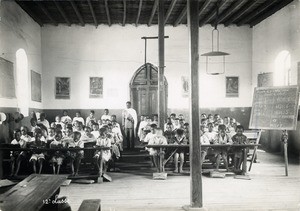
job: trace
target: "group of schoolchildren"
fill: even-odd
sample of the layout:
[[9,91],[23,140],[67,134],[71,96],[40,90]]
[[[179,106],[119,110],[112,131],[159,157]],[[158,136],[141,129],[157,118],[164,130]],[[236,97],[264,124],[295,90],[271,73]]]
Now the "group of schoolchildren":
[[[33,112],[30,119],[31,128],[24,126],[14,131],[14,138],[11,143],[27,149],[26,151],[11,151],[11,175],[18,175],[21,163],[29,161],[32,165],[34,173],[41,173],[43,168],[43,164],[47,161],[52,164],[53,174],[59,174],[61,165],[65,162],[70,164],[72,175],[78,175],[80,164],[84,156],[84,148],[86,143],[91,143],[91,145],[97,148],[94,155],[94,159],[97,170],[106,171],[108,166],[108,162],[113,159],[119,159],[121,154],[123,138],[121,131],[120,126],[116,121],[116,115],[109,115],[109,110],[105,109],[104,113],[98,121],[96,120],[93,109],[85,120],[81,117],[80,112],[76,112],[76,116],[72,119],[65,109],[62,116],[55,116],[55,122],[50,124],[46,119],[45,113],[38,114]],[[54,150],[42,150],[44,149],[52,149]],[[63,149],[56,151],[55,149]],[[38,172],[36,167],[39,167]]]
[[[176,114],[172,113],[167,120],[164,126],[164,133],[161,129],[157,128],[157,122],[151,122],[149,117],[140,117],[144,119],[140,124],[138,131],[140,141],[146,145],[176,144],[181,145],[185,145],[189,144],[189,123],[185,122],[183,114],[176,116]],[[238,123],[234,118],[227,117],[221,118],[219,114],[211,115],[213,114],[206,115],[204,112],[201,116],[200,135],[199,141],[200,141],[202,145],[221,144],[249,144],[247,137],[243,134],[244,130],[243,126]],[[213,154],[210,158],[211,161],[215,166],[218,171],[220,164],[223,159],[227,171],[229,170],[228,163],[229,158],[227,156],[230,152],[231,163],[235,171],[239,171],[243,160],[243,151],[239,148],[229,150],[226,148],[211,148],[206,146],[201,148],[201,160],[202,164],[208,154]],[[183,172],[183,167],[185,155],[188,151],[187,149],[179,147],[174,155],[174,161],[175,167],[174,172]],[[157,165],[158,154],[156,150],[149,148],[149,152],[153,157],[154,165]],[[169,154],[168,150],[166,150],[166,154]],[[178,167],[178,161],[180,162]]]

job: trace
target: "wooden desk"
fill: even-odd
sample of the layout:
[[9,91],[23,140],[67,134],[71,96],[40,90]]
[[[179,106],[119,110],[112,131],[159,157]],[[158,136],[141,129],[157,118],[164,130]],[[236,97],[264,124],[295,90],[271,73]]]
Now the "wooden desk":
[[0,179],[2,179],[3,172],[3,168],[2,164],[3,160],[2,158],[3,152],[17,151],[21,151],[36,152],[34,151],[43,152],[54,152],[59,151],[63,152],[72,151],[80,151],[82,150],[87,151],[106,150],[111,149],[108,147],[100,147],[98,146],[94,147],[76,148],[50,148],[41,148],[43,149],[37,148],[16,148],[15,145],[7,144],[4,145],[4,146],[0,144]]
[[62,183],[66,180],[66,176],[62,175],[42,175],[32,174],[12,188],[8,191],[0,195],[0,210],[5,211],[31,211],[40,210],[43,206],[46,202],[51,203],[50,198],[55,196],[58,192]]
[[[164,167],[166,164],[170,159],[176,152],[178,148],[184,148],[188,150],[189,150],[189,145],[175,145],[171,144],[173,145],[148,145],[145,147],[149,148],[153,148],[158,150],[159,160],[158,166],[157,168],[158,172],[164,172]],[[210,145],[201,145],[201,149],[206,148],[220,149],[220,148],[225,150],[228,151],[231,149],[241,148],[240,149],[244,151],[243,155],[244,155],[243,159],[242,174],[245,175],[247,174],[247,148],[253,148],[259,146],[259,144],[243,144],[239,145],[229,144],[212,144]],[[168,148],[172,150],[172,152],[168,158],[164,161],[164,149]]]

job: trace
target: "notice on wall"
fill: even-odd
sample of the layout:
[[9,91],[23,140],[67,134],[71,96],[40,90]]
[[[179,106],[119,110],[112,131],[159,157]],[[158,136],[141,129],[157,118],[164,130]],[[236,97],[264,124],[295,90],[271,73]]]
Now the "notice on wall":
[[251,113],[249,128],[254,129],[262,129],[285,130],[296,130],[297,124],[298,109],[299,95],[298,86],[286,86],[284,87],[263,87],[255,88]]
[[0,57],[0,98],[16,98],[15,84],[14,73],[14,68],[13,63],[4,59]]

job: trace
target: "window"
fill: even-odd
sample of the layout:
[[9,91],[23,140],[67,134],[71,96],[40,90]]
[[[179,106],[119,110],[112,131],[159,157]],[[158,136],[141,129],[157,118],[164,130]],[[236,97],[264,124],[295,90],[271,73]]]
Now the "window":
[[24,116],[28,116],[29,112],[29,85],[28,81],[29,76],[28,69],[28,62],[26,53],[24,49],[19,49],[16,53],[16,65],[17,91],[17,101],[20,114],[21,112]]
[[285,50],[283,51],[281,51],[276,58],[275,63],[275,70],[274,85],[277,86],[286,86],[291,85],[291,56],[289,52]]

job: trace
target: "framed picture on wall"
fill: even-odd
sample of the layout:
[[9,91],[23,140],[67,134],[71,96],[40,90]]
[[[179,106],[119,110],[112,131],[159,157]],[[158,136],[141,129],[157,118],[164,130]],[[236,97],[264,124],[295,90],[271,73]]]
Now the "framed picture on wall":
[[55,80],[55,99],[70,99],[70,78],[68,77],[56,77]]
[[226,77],[226,97],[239,97],[239,77],[235,76],[230,76]]
[[182,93],[182,97],[188,97],[189,95],[189,83],[188,78],[187,76],[183,76],[181,77]]
[[258,74],[257,83],[257,87],[268,87],[273,86],[273,72],[270,72],[266,73],[262,73]]
[[103,98],[103,78],[101,77],[90,77],[90,87],[89,98]]
[[40,102],[42,101],[41,98],[41,74],[38,73],[32,70],[31,71],[31,97],[32,101]]

